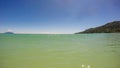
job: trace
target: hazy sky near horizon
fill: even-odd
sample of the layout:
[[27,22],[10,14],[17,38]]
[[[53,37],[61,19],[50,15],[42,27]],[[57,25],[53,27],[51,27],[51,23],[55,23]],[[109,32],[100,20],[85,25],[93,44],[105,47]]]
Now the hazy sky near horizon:
[[61,33],[66,34],[73,33],[77,32],[82,31],[88,28],[94,27],[105,24],[105,23],[113,21],[120,20],[120,0],[0,0],[0,32],[12,31],[16,33]]

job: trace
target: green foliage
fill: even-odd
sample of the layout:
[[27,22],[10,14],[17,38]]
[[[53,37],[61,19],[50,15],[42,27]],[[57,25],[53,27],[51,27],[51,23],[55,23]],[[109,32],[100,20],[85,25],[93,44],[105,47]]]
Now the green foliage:
[[102,26],[97,27],[88,29],[82,32],[75,33],[75,34],[88,33],[120,33],[120,21],[113,21],[115,22],[111,22],[106,24]]

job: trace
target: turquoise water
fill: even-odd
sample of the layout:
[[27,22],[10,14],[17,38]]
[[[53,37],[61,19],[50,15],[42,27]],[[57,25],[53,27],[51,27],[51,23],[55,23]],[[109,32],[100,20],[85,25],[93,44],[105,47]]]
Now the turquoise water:
[[89,68],[120,68],[120,35],[119,33],[115,33],[111,34],[107,33],[109,34],[77,34],[79,35],[73,34],[67,34],[63,35],[55,34],[17,34],[14,35],[0,34],[0,68],[82,68],[83,65],[83,68],[88,68],[87,65],[91,66]]

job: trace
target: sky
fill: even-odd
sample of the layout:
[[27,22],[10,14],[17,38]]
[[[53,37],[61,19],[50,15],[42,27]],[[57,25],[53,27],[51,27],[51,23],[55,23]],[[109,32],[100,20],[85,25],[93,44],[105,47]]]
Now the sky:
[[18,33],[24,33],[43,34],[71,34],[73,33],[82,31],[86,29],[98,26],[103,25],[109,22],[115,21],[119,21],[120,19],[120,0],[0,0],[0,33],[6,32],[8,31]]

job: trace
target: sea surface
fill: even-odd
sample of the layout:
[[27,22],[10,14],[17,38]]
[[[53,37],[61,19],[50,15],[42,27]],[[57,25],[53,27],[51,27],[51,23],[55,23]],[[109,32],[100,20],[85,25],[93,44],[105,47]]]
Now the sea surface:
[[0,34],[0,68],[120,68],[120,34],[118,33],[103,33],[99,34]]

